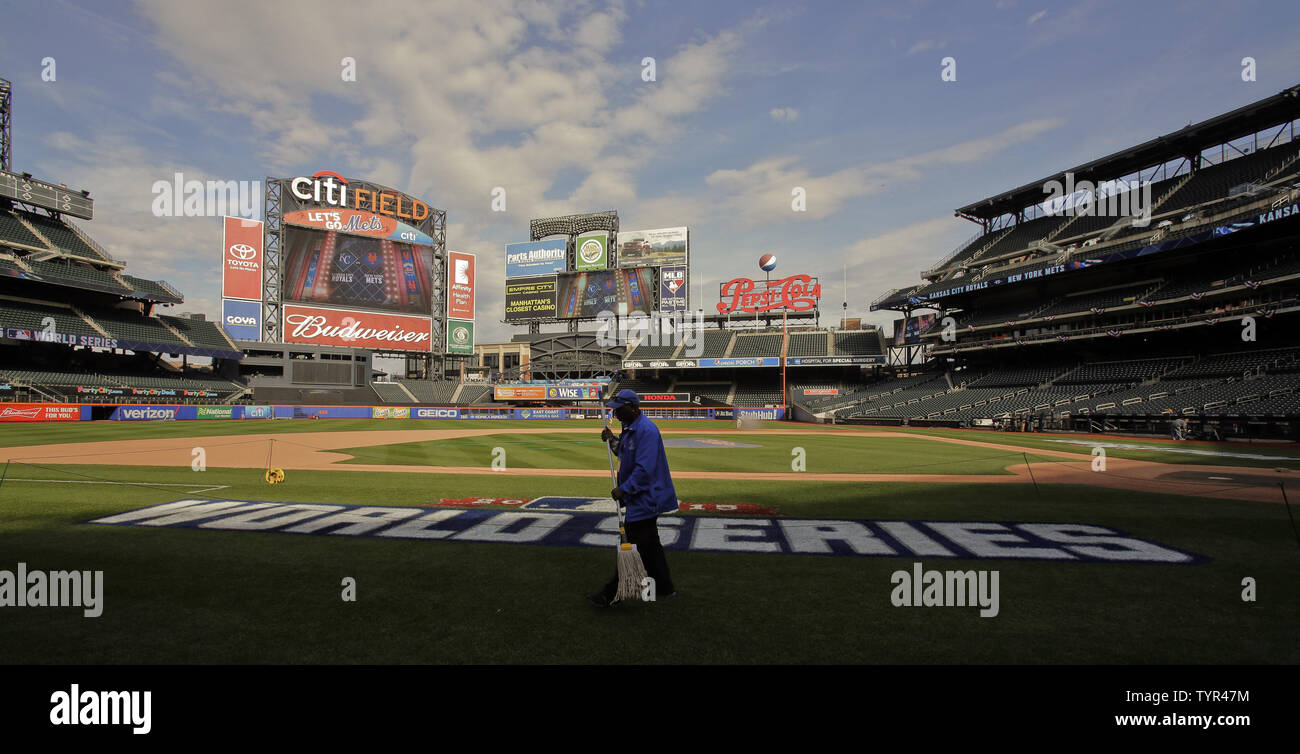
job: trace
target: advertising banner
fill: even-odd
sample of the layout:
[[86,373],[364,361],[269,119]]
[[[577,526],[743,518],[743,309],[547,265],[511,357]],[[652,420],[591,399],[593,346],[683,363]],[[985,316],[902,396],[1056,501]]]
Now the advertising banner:
[[412,418],[419,419],[456,419],[460,418],[460,413],[459,409],[451,408],[416,408],[412,410]]
[[662,268],[660,272],[660,300],[659,311],[665,312],[686,311],[688,307],[686,276],[686,266],[676,266]]
[[553,275],[507,280],[505,288],[505,301],[506,305],[505,318],[509,323],[537,319],[550,319],[556,317],[557,287],[557,278]]
[[522,386],[494,386],[493,391],[494,400],[544,400],[546,396],[546,388],[542,386]]
[[224,298],[222,308],[222,329],[233,338],[241,340],[261,341],[261,302]]
[[244,407],[243,418],[250,419],[271,419],[274,415],[273,407],[264,405],[250,405]]
[[416,243],[431,243],[439,218],[445,219],[445,214],[416,198],[395,189],[359,179],[348,179],[333,171],[321,170],[311,175],[279,180],[281,186],[280,197],[285,221],[315,225],[333,231],[376,234],[391,226],[392,220],[398,223],[398,240]]
[[608,266],[608,236],[604,233],[596,233],[579,236],[575,239],[575,271],[581,272],[606,270]]
[[895,346],[912,345],[919,344],[923,335],[931,330],[937,322],[938,315],[933,313],[909,317],[905,320],[901,319],[895,320],[894,325],[893,341]]
[[324,345],[394,351],[432,352],[431,320],[427,318],[388,313],[349,311],[285,304],[282,309],[284,322],[283,337],[286,343]]
[[506,279],[519,277],[543,275],[564,272],[566,268],[566,242],[563,238],[540,241],[506,244]]
[[5,403],[0,405],[0,422],[55,421],[80,421],[82,417],[82,406],[77,404]]
[[811,357],[787,357],[786,366],[827,366],[850,365],[884,365],[888,358],[882,354],[873,356],[833,356]]
[[692,395],[688,392],[673,392],[671,393],[639,393],[638,396],[642,403],[689,403]]
[[426,245],[434,245],[435,239],[407,224],[390,217],[384,217],[363,211],[347,209],[311,209],[286,212],[283,216],[283,222],[288,225],[302,226],[324,231],[335,231],[381,239]]
[[720,301],[716,306],[717,312],[722,314],[739,313],[754,314],[771,310],[808,311],[817,307],[821,294],[821,289],[817,278],[801,274],[774,281],[757,281],[747,278],[737,278],[720,284]]
[[226,297],[260,301],[262,297],[263,267],[263,222],[227,216],[223,218],[223,251],[222,296]]
[[557,318],[595,318],[607,313],[621,316],[636,314],[650,315],[652,303],[652,270],[648,268],[631,268],[567,274],[559,277]]
[[732,367],[757,367],[780,366],[780,357],[756,357],[750,358],[730,357],[728,358],[702,358],[696,360],[696,366],[703,368]]
[[355,235],[285,226],[284,238],[282,299],[286,302],[317,303],[431,315],[433,248]]
[[511,419],[537,420],[542,419],[565,419],[567,410],[562,408],[533,408],[529,409],[511,409]]
[[448,319],[446,327],[447,335],[447,353],[451,354],[474,355],[475,347],[474,322],[464,320]]
[[552,386],[545,389],[547,400],[598,400],[600,396],[600,387],[567,386]]
[[475,316],[475,254],[453,251],[448,253],[447,317],[465,320],[473,320]]
[[198,406],[196,419],[202,420],[221,419],[230,419],[234,418],[234,407],[228,406]]
[[620,231],[618,235],[618,267],[685,266],[688,262],[688,227],[645,230]]
[[779,409],[735,408],[735,417],[739,419],[780,420],[784,418],[785,412],[784,408]]

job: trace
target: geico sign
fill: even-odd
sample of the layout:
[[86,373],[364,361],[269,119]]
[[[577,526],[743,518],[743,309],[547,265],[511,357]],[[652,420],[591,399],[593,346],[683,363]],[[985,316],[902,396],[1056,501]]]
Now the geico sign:
[[377,214],[419,222],[428,217],[431,212],[427,204],[399,192],[378,191],[367,188],[358,188],[349,192],[348,180],[331,171],[319,171],[310,177],[295,177],[290,182],[290,190],[293,196],[300,200],[326,205],[357,209]]
[[459,417],[459,413],[458,409],[416,409],[416,418],[427,419],[455,419]]
[[252,316],[246,316],[228,315],[225,320],[228,325],[245,325],[254,326],[258,324],[257,318]]
[[293,328],[290,333],[293,337],[308,340],[320,338],[337,338],[345,340],[376,340],[395,343],[420,343],[430,339],[430,332],[404,330],[400,324],[394,324],[385,328],[365,327],[352,316],[350,323],[338,325],[330,324],[326,316],[305,314],[289,314],[285,316],[285,323]]

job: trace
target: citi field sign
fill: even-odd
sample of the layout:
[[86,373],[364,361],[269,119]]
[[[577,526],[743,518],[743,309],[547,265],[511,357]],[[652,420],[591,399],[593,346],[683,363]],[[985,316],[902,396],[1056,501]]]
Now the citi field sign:
[[436,212],[426,203],[399,191],[381,185],[353,179],[347,179],[332,171],[322,170],[310,176],[301,176],[285,180],[292,201],[285,202],[285,221],[307,224],[308,216],[302,210],[308,207],[330,207],[345,211],[331,221],[357,227],[330,227],[325,229],[376,235],[381,227],[360,227],[366,224],[365,213],[409,225],[425,238],[397,236],[396,240],[418,243],[432,243],[432,222]]

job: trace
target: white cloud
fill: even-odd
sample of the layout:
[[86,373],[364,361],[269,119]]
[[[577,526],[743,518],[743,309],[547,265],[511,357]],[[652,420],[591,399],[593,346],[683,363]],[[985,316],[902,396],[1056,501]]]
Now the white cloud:
[[773,120],[780,122],[792,122],[798,119],[799,114],[798,110],[792,107],[783,107],[770,110],[770,115]]
[[[1061,118],[1045,118],[1018,124],[995,134],[918,154],[887,161],[854,165],[818,176],[797,163],[797,158],[790,155],[767,158],[740,169],[720,169],[707,176],[706,184],[715,191],[703,200],[713,205],[714,215],[731,217],[741,224],[752,225],[772,222],[777,218],[796,220],[818,220],[834,214],[849,200],[882,192],[901,183],[919,181],[928,170],[983,161],[1017,144],[1023,143],[1064,124]],[[792,212],[792,189],[802,187],[806,195],[806,212]]]
[[1047,10],[1043,9],[1033,14],[1029,17],[1026,24],[1031,26],[1042,19],[1047,15]]
[[915,54],[926,51],[943,49],[947,43],[931,39],[919,40],[912,45],[908,50],[906,54],[909,56]]

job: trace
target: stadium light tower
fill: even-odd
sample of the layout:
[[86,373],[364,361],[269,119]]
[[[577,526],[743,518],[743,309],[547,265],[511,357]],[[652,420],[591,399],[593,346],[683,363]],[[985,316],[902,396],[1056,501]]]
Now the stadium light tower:
[[12,89],[11,84],[8,80],[0,79],[0,170],[11,171],[11,96]]

